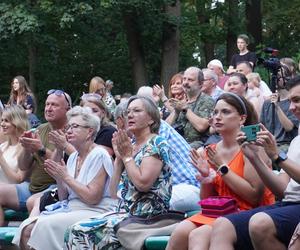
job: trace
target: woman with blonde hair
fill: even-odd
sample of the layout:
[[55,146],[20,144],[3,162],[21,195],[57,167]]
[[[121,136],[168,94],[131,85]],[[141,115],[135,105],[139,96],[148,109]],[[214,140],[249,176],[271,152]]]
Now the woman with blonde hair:
[[25,180],[27,176],[27,172],[20,169],[19,166],[19,158],[24,150],[24,149],[19,142],[19,138],[24,132],[24,131],[28,130],[30,126],[28,120],[27,115],[24,109],[19,105],[14,105],[6,107],[3,111],[1,121],[1,129],[3,134],[6,139],[0,146],[0,182],[5,183],[20,183]]
[[116,103],[114,99],[112,98],[107,94],[106,85],[104,81],[101,77],[97,76],[96,76],[92,78],[89,85],[89,93],[95,93],[101,96],[102,99],[107,107],[107,108],[109,111],[109,118],[110,118],[114,111],[116,107]]

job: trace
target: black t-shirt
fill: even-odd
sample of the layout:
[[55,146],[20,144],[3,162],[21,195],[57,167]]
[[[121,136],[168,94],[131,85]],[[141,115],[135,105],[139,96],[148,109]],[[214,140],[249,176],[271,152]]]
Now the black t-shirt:
[[103,126],[98,133],[94,142],[99,145],[101,145],[109,147],[112,149],[113,149],[112,144],[112,136],[115,131],[117,131],[117,129],[111,125],[106,125],[108,126]]
[[237,54],[235,54],[232,56],[231,63],[230,65],[234,67],[235,69],[237,65],[240,62],[246,61],[254,63],[253,64],[254,67],[256,64],[256,54],[254,52],[250,52],[249,50],[249,52],[243,55]]

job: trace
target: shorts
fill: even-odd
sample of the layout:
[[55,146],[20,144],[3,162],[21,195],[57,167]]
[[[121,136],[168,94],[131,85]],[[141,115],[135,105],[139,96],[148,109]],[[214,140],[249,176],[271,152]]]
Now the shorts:
[[241,212],[241,213],[224,216],[226,218],[232,223],[235,229],[237,236],[237,241],[235,245],[235,249],[244,250],[242,249],[248,250],[253,249],[249,233],[249,221],[252,216],[259,212],[263,212],[271,217],[275,225],[277,232],[276,236],[287,248],[294,231],[300,220],[300,203],[284,202],[277,202],[276,204],[268,206],[257,207],[257,208],[246,211]]
[[29,189],[29,187],[30,183],[26,181],[15,185],[16,186],[17,194],[19,202],[19,209],[22,211],[27,211],[26,202],[27,200],[32,194]]
[[[33,195],[35,193],[32,193],[29,189],[30,182],[25,181],[25,182],[20,183],[15,185],[16,186],[17,194],[19,202],[19,210],[22,211],[27,211],[26,203],[29,197]],[[57,185],[56,184],[52,184],[46,189],[42,191],[42,193],[46,192],[46,191],[54,189]]]

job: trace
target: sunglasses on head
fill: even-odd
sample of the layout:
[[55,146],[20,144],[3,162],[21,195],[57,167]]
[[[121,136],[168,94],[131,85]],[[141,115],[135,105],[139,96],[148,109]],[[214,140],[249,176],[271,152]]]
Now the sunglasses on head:
[[63,90],[53,89],[52,89],[48,91],[47,94],[48,95],[54,94],[58,96],[59,96],[63,95],[68,104],[69,107],[71,107],[71,104],[66,94]]

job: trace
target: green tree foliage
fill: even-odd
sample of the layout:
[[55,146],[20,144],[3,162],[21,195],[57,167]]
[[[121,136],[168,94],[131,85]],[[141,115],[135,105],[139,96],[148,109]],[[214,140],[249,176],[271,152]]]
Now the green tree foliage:
[[[160,81],[163,49],[162,48],[166,23],[172,28],[179,26],[180,32],[179,71],[183,70],[190,65],[206,66],[208,60],[214,57],[221,59],[225,66],[231,55],[235,50],[235,43],[236,35],[246,32],[247,25],[246,12],[246,0],[181,0],[181,17],[171,16],[164,11],[167,4],[171,6],[177,1],[173,0],[81,0],[56,1],[52,0],[2,0],[0,4],[0,67],[1,71],[0,80],[0,97],[6,102],[10,89],[10,82],[13,77],[20,74],[25,76],[33,86],[40,104],[44,102],[46,90],[52,88],[61,88],[71,93],[74,100],[78,101],[79,97],[83,91],[87,91],[86,84],[93,76],[97,75],[115,82],[113,93],[135,92],[135,87],[132,76],[132,64],[128,39],[124,23],[124,14],[134,15],[137,34],[139,35],[141,52],[145,62],[146,83],[151,85]],[[297,12],[300,6],[300,2],[296,0],[287,1],[271,0],[261,0],[262,8],[262,42],[261,47],[271,46],[281,50],[280,56],[286,56],[300,58],[299,44],[300,28]],[[252,0],[247,0],[248,5]]]

